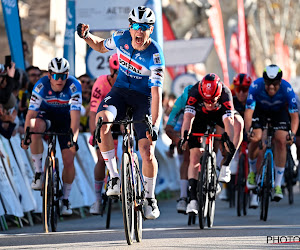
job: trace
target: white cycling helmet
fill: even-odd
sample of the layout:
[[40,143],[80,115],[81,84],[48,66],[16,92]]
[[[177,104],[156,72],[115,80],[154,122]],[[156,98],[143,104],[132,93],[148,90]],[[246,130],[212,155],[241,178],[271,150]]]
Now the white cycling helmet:
[[56,57],[52,59],[49,64],[48,67],[49,72],[62,73],[69,71],[70,66],[68,61],[64,58],[62,58]]
[[155,15],[153,11],[149,8],[144,6],[140,6],[135,8],[130,11],[128,19],[130,23],[134,22],[139,23],[144,23],[152,25],[155,23]]

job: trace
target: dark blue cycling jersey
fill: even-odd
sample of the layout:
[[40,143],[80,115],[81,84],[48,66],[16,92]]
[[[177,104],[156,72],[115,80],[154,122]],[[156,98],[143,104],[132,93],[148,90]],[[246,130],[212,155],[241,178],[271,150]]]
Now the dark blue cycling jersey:
[[109,50],[117,49],[118,56],[120,65],[119,69],[120,69],[114,86],[121,88],[127,88],[139,92],[148,96],[152,95],[151,94],[151,87],[156,86],[161,88],[163,83],[164,69],[165,63],[163,53],[160,47],[157,42],[151,39],[151,43],[145,50],[141,51],[136,50],[132,47],[131,42],[131,36],[129,30],[120,30],[115,32],[112,36],[104,41],[104,46]]
[[44,111],[54,113],[69,113],[70,110],[81,110],[82,98],[82,91],[81,86],[77,79],[73,76],[69,76],[63,89],[61,92],[56,92],[52,90],[50,82],[48,76],[44,76],[36,83],[33,89],[31,99],[30,98],[29,110],[40,111]]
[[273,97],[269,96],[265,89],[265,84],[263,78],[259,78],[253,82],[250,87],[247,99],[246,108],[254,110],[256,106],[260,109],[266,111],[277,111],[281,110],[287,106],[289,113],[294,113],[299,111],[297,106],[295,94],[291,85],[286,81],[282,79],[279,89]]

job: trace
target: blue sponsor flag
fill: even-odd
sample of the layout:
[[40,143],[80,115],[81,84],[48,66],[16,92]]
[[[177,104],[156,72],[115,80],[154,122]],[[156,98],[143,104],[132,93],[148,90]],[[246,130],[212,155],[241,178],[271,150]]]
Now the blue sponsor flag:
[[16,63],[16,67],[25,70],[25,63],[23,49],[22,40],[22,36],[20,20],[19,13],[18,5],[18,1],[16,0],[1,0],[2,6],[5,25],[6,30],[10,49],[12,58],[12,61]]
[[70,73],[71,75],[75,75],[75,0],[67,0],[66,17],[66,29],[64,39],[64,58],[65,58],[69,61],[70,65]]

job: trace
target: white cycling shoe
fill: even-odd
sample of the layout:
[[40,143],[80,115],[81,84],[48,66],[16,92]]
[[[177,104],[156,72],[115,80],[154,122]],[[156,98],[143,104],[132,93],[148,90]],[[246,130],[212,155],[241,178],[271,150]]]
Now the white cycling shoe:
[[119,196],[120,194],[120,179],[118,177],[114,177],[116,178],[112,178],[109,182],[109,184],[106,194],[108,196]]
[[42,188],[42,173],[36,172],[35,175],[34,179],[31,184],[31,188],[34,190],[41,190]]
[[144,214],[147,219],[152,219],[150,220],[156,219],[160,216],[160,212],[157,204],[157,200],[154,198],[146,198],[144,204]]
[[198,213],[199,206],[198,205],[198,201],[196,200],[191,200],[188,204],[187,206],[186,213],[193,213],[197,215]]
[[227,183],[230,182],[231,178],[231,175],[230,166],[224,166],[224,164],[221,168],[218,180],[220,181],[218,182],[223,182]]
[[89,213],[90,211],[90,214],[96,215],[100,215],[101,213],[102,205],[100,200],[97,200],[90,208]]

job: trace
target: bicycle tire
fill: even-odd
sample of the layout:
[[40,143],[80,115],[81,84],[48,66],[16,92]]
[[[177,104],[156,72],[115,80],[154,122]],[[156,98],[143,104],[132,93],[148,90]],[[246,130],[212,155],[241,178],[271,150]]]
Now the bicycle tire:
[[244,195],[245,191],[244,174],[245,176],[244,169],[245,156],[246,155],[242,154],[239,160],[237,182],[237,216],[241,216],[243,207],[244,207],[244,201],[245,197]]
[[205,151],[202,157],[201,171],[198,174],[197,194],[198,202],[198,209],[199,225],[200,229],[204,229],[206,216],[207,216],[208,204],[207,182],[206,167],[208,159],[208,155]]
[[[135,174],[134,178],[136,182],[136,203],[141,205],[143,197],[142,196],[142,187],[141,180],[139,174],[139,164],[138,157],[136,153],[133,153],[134,164],[135,170]],[[142,240],[142,211],[137,208],[134,213],[134,219],[135,237],[137,242],[141,242]]]
[[108,203],[107,210],[106,225],[106,229],[109,229],[110,227],[111,216],[112,204],[112,199],[108,197]]
[[52,170],[51,159],[48,158],[50,157],[47,157],[45,165],[44,181],[43,194],[43,211],[42,216],[44,232],[48,233],[51,226],[51,215],[52,211],[53,195]]
[[208,204],[207,221],[207,225],[209,228],[213,226],[215,213],[215,202],[216,198],[217,182],[215,167],[213,166],[216,166],[216,156],[214,152],[212,152],[212,154],[208,159],[208,169],[207,173],[208,179],[207,177],[208,183]]
[[124,225],[125,235],[128,245],[130,245],[133,243],[134,225],[134,216],[133,191],[131,165],[131,160],[128,154],[127,153],[123,153],[122,158],[122,167],[121,171],[122,175],[121,177],[122,181],[122,205],[123,221]]
[[268,210],[269,206],[271,189],[272,183],[271,177],[272,173],[271,174],[272,168],[271,164],[272,164],[271,154],[267,154],[266,159],[266,171],[264,177],[264,181],[261,194],[262,195],[261,204],[261,210],[260,219],[266,221],[268,216]]
[[55,166],[51,166],[53,171],[54,168],[56,171],[57,172],[53,173],[53,195],[53,204],[51,210],[51,226],[52,232],[56,232],[57,230],[57,224],[59,213],[59,197],[60,199],[59,192],[59,179],[58,164],[58,160],[59,159],[55,158]]
[[288,151],[287,154],[287,158],[286,160],[287,166],[284,173],[285,173],[285,177],[286,187],[288,191],[288,196],[289,204],[293,204],[294,200],[293,189],[293,182],[294,172],[293,168],[294,166],[294,162],[290,151]]

